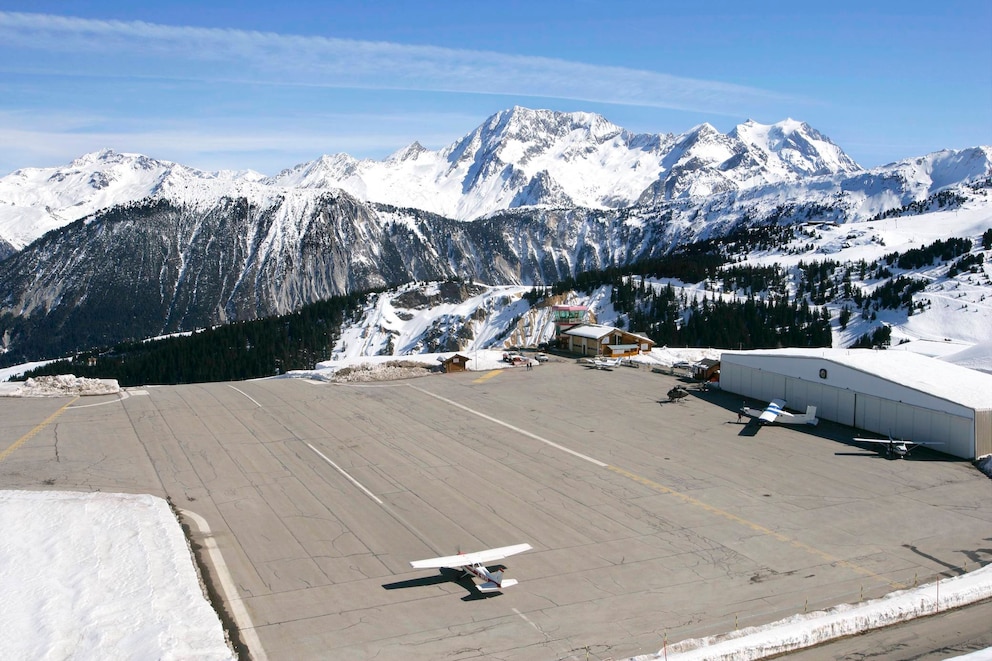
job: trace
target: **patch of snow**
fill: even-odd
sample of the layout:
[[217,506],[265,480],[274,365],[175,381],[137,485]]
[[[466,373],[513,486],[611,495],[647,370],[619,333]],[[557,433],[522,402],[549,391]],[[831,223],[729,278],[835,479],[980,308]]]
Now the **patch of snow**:
[[72,375],[57,375],[28,378],[23,384],[5,384],[0,390],[0,396],[15,397],[45,397],[103,395],[120,393],[120,387],[116,379],[98,379],[79,377]]
[[5,368],[0,368],[0,384],[10,380],[15,379],[30,371],[51,363],[51,360],[35,361]]
[[109,659],[185,659],[228,661],[236,658],[226,640],[219,618],[205,598],[181,527],[165,500],[148,495],[61,492],[0,491],[0,603],[5,604],[3,633],[0,637],[0,659],[66,659],[102,661]]

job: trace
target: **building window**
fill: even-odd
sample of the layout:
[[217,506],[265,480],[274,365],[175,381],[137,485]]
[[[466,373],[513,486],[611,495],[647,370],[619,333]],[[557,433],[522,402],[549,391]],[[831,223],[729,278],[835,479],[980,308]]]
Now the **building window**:
[[822,379],[826,379],[828,374],[827,370],[825,368],[821,368],[819,371],[819,377]]

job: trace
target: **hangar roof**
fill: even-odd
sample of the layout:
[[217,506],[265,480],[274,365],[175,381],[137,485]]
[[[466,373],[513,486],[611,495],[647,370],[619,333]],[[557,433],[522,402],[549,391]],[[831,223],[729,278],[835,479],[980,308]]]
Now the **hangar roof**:
[[980,410],[992,409],[992,375],[922,355],[906,351],[862,349],[804,349],[784,349],[723,352],[723,355],[766,355],[780,357],[817,358],[858,370],[961,405]]

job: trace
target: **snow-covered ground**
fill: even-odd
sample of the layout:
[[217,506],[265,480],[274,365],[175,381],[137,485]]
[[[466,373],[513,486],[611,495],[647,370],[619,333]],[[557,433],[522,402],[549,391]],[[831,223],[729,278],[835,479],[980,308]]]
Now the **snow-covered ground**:
[[42,659],[109,660],[235,660],[219,619],[205,597],[183,531],[165,500],[148,495],[46,491],[0,491],[0,602],[3,606],[3,626],[0,635],[0,658],[14,660]]

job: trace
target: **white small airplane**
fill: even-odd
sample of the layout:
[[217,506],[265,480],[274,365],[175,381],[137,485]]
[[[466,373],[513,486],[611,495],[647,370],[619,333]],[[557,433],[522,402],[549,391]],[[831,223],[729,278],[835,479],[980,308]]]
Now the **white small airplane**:
[[888,457],[895,456],[899,458],[904,458],[914,449],[918,446],[924,446],[943,445],[943,443],[937,442],[916,442],[901,440],[896,440],[889,436],[888,439],[876,439],[857,437],[853,439],[856,442],[878,444],[885,444],[885,455]]
[[766,424],[775,422],[783,424],[801,424],[818,425],[818,420],[816,416],[816,406],[808,406],[805,415],[789,413],[785,409],[786,401],[774,398],[764,410],[753,409],[745,405],[741,408],[740,413],[757,419],[759,424]]
[[621,357],[611,360],[598,357],[594,357],[591,361],[586,363],[586,365],[595,369],[611,371],[614,367],[618,367],[621,363]]
[[485,581],[476,588],[481,592],[486,593],[499,591],[504,588],[515,585],[519,582],[514,579],[503,579],[503,569],[491,571],[486,567],[486,563],[494,562],[532,549],[531,545],[524,543],[470,553],[460,553],[456,555],[413,561],[409,564],[414,568],[438,568],[461,569],[465,574],[474,576]]

